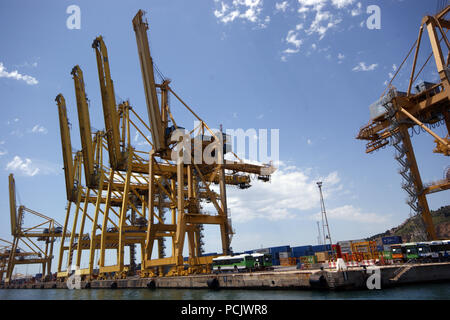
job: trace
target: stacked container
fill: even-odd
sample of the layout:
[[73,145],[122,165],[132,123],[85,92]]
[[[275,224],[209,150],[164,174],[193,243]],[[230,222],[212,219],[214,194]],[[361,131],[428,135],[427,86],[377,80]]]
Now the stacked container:
[[275,265],[280,265],[280,255],[279,257],[280,252],[290,252],[291,250],[289,245],[285,246],[272,247],[268,248],[269,252],[272,256],[272,264]]
[[312,246],[312,250],[314,253],[319,252],[331,251],[331,247],[328,243],[327,245],[318,245]]
[[383,237],[382,240],[383,245],[400,244],[402,243],[402,239],[401,236],[391,236],[387,237]]
[[341,252],[344,254],[350,254],[352,253],[351,246],[351,241],[340,241],[337,243],[341,248]]
[[329,256],[328,251],[323,251],[325,252],[316,252],[315,254],[317,262],[321,263],[325,262],[329,260]]
[[292,256],[298,258],[298,257],[309,256],[313,255],[314,253],[311,245],[307,245],[309,246],[301,246],[293,247],[291,251],[292,251]]
[[313,264],[317,263],[317,257],[314,255],[310,255],[312,256],[304,256],[300,257],[300,262],[304,264]]

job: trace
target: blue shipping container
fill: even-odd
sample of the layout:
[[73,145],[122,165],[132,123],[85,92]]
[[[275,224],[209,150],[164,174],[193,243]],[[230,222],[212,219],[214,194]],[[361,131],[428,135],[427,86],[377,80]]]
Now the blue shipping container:
[[292,257],[299,258],[299,257],[308,256],[314,255],[314,252],[310,251],[297,251],[292,253]]
[[386,245],[393,244],[397,244],[402,243],[402,240],[401,236],[392,236],[388,237],[383,237],[382,240],[383,244]]
[[217,255],[217,252],[212,252],[214,253],[206,253],[201,256],[213,256]]
[[306,246],[302,246],[292,247],[292,251],[297,251],[308,250],[312,250],[312,245],[308,245]]
[[311,244],[307,246],[301,246],[293,247],[292,250],[292,256],[295,257],[300,257],[305,256],[314,255]]
[[289,245],[285,246],[271,247],[270,246],[269,251],[270,253],[277,252],[290,252],[290,250],[291,250]]
[[331,250],[331,246],[329,244],[327,245],[318,245],[312,246],[312,249],[314,253],[319,252],[329,251]]

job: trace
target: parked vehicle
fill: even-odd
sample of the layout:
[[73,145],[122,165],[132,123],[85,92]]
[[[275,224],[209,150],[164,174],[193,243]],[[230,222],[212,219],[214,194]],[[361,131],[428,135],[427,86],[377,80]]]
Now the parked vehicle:
[[238,272],[241,270],[248,270],[254,268],[255,262],[254,257],[250,254],[240,254],[242,255],[230,256],[226,256],[218,257],[213,259],[213,271],[219,272],[226,271],[231,271]]
[[238,255],[232,256],[226,256],[218,257],[213,259],[213,272],[232,271],[237,272],[242,271],[261,270],[272,267],[272,255],[269,253],[259,253],[245,254],[246,253]]
[[250,255],[252,255],[254,259],[254,268],[257,269],[262,269],[271,268],[272,266],[272,255],[268,253],[254,253]]

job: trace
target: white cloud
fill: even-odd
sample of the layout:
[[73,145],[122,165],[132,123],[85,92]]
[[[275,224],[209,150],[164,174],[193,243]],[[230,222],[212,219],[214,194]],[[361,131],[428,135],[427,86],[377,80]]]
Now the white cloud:
[[343,19],[338,19],[332,14],[328,11],[322,11],[326,4],[328,0],[298,0],[300,6],[298,10],[299,13],[303,13],[303,18],[306,19],[306,12],[315,11],[315,15],[314,19],[307,30],[306,28],[305,32],[309,35],[316,33],[320,36],[320,40],[324,37],[327,31],[335,26],[340,23]]
[[341,53],[338,53],[338,64],[341,64],[345,58],[345,55]]
[[355,8],[351,10],[351,15],[354,16],[360,16],[358,15],[362,14],[362,6],[361,2],[358,2],[356,7]]
[[294,49],[288,48],[284,50],[283,53],[290,54],[298,53],[299,51],[299,49]]
[[2,62],[0,62],[0,78],[4,77],[5,78],[12,78],[12,79],[25,81],[28,85],[34,85],[38,84],[38,81],[33,77],[28,75],[24,75],[20,74],[17,70],[10,72],[7,71]]
[[296,49],[300,48],[300,47],[303,42],[301,39],[297,39],[298,35],[294,30],[289,30],[287,35],[286,38],[286,42],[295,46]]
[[365,71],[371,71],[375,70],[375,68],[379,65],[377,64],[371,64],[370,66],[366,66],[365,62],[360,62],[359,64],[352,69],[352,71],[356,72]]
[[227,192],[228,198],[228,206],[230,209],[233,222],[245,222],[256,219],[265,219],[273,221],[293,218],[297,216],[302,215],[302,211],[320,208],[318,189],[316,183],[320,179],[327,187],[324,197],[336,192],[339,188],[340,179],[337,172],[333,172],[324,177],[312,177],[309,170],[302,170],[294,166],[288,166],[281,163],[279,168],[272,176],[270,182],[265,183],[258,181],[253,182],[251,188],[246,190],[242,190],[235,188],[228,188]]
[[332,3],[337,9],[341,9],[351,4],[353,4],[354,0],[331,0]]
[[287,9],[289,5],[288,1],[284,1],[280,3],[276,3],[275,5],[276,9],[276,11],[280,11],[285,12]]
[[[38,62],[37,61],[30,63],[26,61],[26,62],[23,63],[19,65],[14,65],[15,68],[30,67],[36,68],[38,66]],[[38,61],[41,58],[37,58]]]
[[[288,48],[283,51],[283,53],[288,55],[291,54],[298,53],[303,42],[303,40],[297,38],[299,33],[294,30],[289,30],[285,40],[288,45],[292,45],[295,47],[293,48]],[[287,61],[287,57],[288,56],[284,55],[280,58],[283,62]]]
[[[230,4],[223,1],[220,1],[220,8],[214,10],[215,17],[219,19],[219,21],[225,24],[232,22],[237,19],[246,20],[252,23],[256,24],[261,28],[265,28],[270,21],[269,15],[264,18],[260,17],[262,10],[263,4],[263,0],[233,0]],[[219,1],[214,1],[218,3]]]
[[38,174],[41,175],[57,175],[63,173],[62,167],[64,166],[61,164],[56,164],[43,160],[39,160],[31,159],[27,158],[23,159],[19,156],[14,156],[13,160],[7,163],[5,170],[15,171],[16,172],[28,176],[34,176]]
[[[356,222],[373,224],[374,223],[379,224],[383,224],[389,221],[389,215],[381,215],[376,213],[368,212],[364,212],[359,208],[357,208],[351,205],[342,206],[326,210],[327,214],[327,218],[330,220],[339,220]],[[319,212],[309,218],[313,220],[321,220],[321,213]]]
[[34,176],[40,172],[39,168],[35,167],[35,166],[30,159],[26,158],[27,159],[23,160],[18,156],[15,156],[13,160],[7,164],[6,169],[7,170],[18,171],[28,176]]
[[34,133],[38,133],[47,134],[48,130],[44,127],[39,125],[35,125],[32,129],[31,132]]

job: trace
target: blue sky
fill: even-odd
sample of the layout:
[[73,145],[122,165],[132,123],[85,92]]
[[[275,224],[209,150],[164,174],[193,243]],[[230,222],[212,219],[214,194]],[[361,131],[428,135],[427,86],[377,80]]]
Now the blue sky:
[[[167,1],[0,1],[0,91],[2,110],[0,135],[0,204],[3,214],[0,237],[10,239],[7,175],[14,172],[21,203],[63,222],[66,205],[58,120],[55,98],[58,93],[64,93],[68,106],[68,116],[72,123],[72,142],[74,150],[80,149],[74,91],[70,71],[75,64],[82,66],[88,96],[91,102],[91,124],[96,129],[103,128],[100,91],[98,83],[95,56],[91,44],[95,36],[102,35],[107,45],[116,95],[129,101],[143,118],[147,117],[135,37],[131,21],[139,8],[147,11],[152,56],[158,67],[172,82],[172,86],[211,127],[280,129],[280,167],[269,184],[254,182],[253,187],[245,191],[229,188],[229,205],[236,233],[232,245],[236,251],[263,246],[316,244],[317,240],[317,215],[320,211],[319,196],[316,181],[323,180],[332,238],[336,240],[358,239],[396,226],[408,217],[409,207],[405,204],[406,194],[400,187],[401,180],[391,147],[369,155],[365,154],[365,143],[355,139],[358,129],[369,121],[368,106],[379,97],[416,38],[422,16],[436,13],[436,1],[279,0]],[[424,182],[441,179],[449,159],[433,153],[433,139],[423,133],[413,139]],[[66,28],[67,6],[77,4],[81,10],[81,30]],[[381,11],[381,29],[367,29],[368,5],[378,5]],[[206,251],[221,251],[218,231],[207,228]],[[431,210],[449,204],[449,191],[428,196]],[[393,84],[406,91],[410,65],[410,59]],[[428,81],[436,81],[435,63],[431,61],[419,78]],[[420,58],[423,63],[430,51],[427,35]],[[439,127],[436,132],[443,137],[445,131]]]

